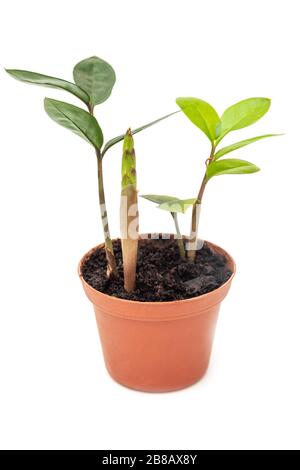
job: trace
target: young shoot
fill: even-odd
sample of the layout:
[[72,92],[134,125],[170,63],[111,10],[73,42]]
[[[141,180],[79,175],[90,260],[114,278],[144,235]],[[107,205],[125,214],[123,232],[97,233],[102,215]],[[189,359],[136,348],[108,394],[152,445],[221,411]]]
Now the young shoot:
[[[7,73],[16,79],[30,84],[34,84],[66,91],[79,99],[86,106],[87,111],[72,104],[45,97],[44,104],[45,110],[51,119],[60,125],[70,130],[88,142],[94,149],[97,161],[98,192],[102,226],[104,234],[107,263],[107,276],[118,276],[106,207],[102,162],[105,154],[111,147],[124,139],[124,134],[118,136],[105,143],[102,130],[97,120],[94,116],[94,110],[96,106],[106,101],[110,96],[116,80],[116,76],[112,66],[100,58],[94,56],[83,60],[76,65],[73,70],[73,82],[50,76],[25,70],[11,69],[6,69]],[[178,110],[131,131],[133,135],[178,112]]]
[[136,163],[134,145],[134,141],[132,136],[131,129],[128,129],[123,142],[122,171],[122,179],[121,200],[120,215],[121,237],[124,275],[124,289],[128,292],[135,290],[136,278],[136,272],[138,245],[138,211],[137,190]]
[[176,236],[179,252],[181,258],[185,259],[185,253],[184,242],[181,233],[178,221],[178,213],[185,213],[190,206],[195,204],[196,199],[184,199],[184,200],[169,196],[163,195],[142,195],[141,197],[157,204],[158,204],[158,208],[168,211],[171,215],[175,224]]
[[188,250],[188,257],[191,261],[195,260],[197,244],[199,215],[203,197],[207,182],[214,176],[229,174],[247,174],[259,171],[257,166],[247,161],[231,158],[221,159],[227,154],[257,141],[270,137],[276,136],[281,134],[267,134],[254,137],[234,143],[217,150],[220,143],[225,136],[233,131],[244,128],[256,122],[265,115],[269,109],[271,102],[269,98],[252,98],[246,99],[235,104],[226,109],[220,117],[214,108],[208,103],[200,99],[191,97],[181,97],[176,100],[178,105],[191,122],[195,125],[206,135],[210,142],[211,147],[209,155],[205,162],[206,166],[206,170],[199,189],[197,197],[193,206],[190,238]]

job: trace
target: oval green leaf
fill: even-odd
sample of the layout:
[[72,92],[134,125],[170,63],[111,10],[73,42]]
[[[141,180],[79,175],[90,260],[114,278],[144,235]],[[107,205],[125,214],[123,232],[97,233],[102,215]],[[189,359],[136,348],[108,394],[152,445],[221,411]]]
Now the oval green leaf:
[[94,106],[107,100],[111,93],[116,80],[116,76],[114,70],[110,64],[99,58],[94,56],[83,60],[74,67],[73,74],[75,83],[89,95],[90,99],[90,105]]
[[51,119],[52,119],[60,125],[70,130],[84,139],[91,144],[98,150],[100,150],[103,143],[103,135],[98,123],[94,116],[91,115],[86,111],[71,104],[49,98],[45,98],[44,103],[45,110]]
[[225,147],[219,150],[214,156],[214,160],[216,160],[229,153],[233,151],[238,149],[265,138],[277,136],[281,135],[283,134],[266,134],[268,135],[263,135],[255,137],[240,141]]
[[200,99],[191,97],[181,97],[176,99],[176,102],[181,109],[184,113],[190,120],[194,124],[203,131],[212,143],[217,137],[217,133],[219,128],[220,119],[217,113],[213,107],[208,103]]
[[248,98],[250,99],[243,100],[233,105],[226,109],[221,117],[220,135],[218,138],[218,142],[226,135],[230,132],[236,130],[246,127],[258,121],[262,117],[263,117],[270,108],[271,100],[267,98]]
[[208,180],[214,176],[222,175],[227,174],[247,174],[256,172],[260,170],[257,166],[249,162],[243,160],[233,159],[226,159],[222,160],[211,162],[207,167],[206,174]]
[[88,94],[79,87],[73,83],[54,77],[49,76],[37,73],[23,70],[10,69],[6,69],[6,72],[14,78],[23,82],[37,85],[59,89],[67,91],[74,95],[78,98],[82,100],[86,104],[88,104],[90,100]]
[[163,195],[141,195],[141,197],[157,204],[158,204],[158,208],[172,212],[176,212],[185,213],[188,208],[196,202],[196,199],[193,198],[189,199],[181,199],[174,197]]

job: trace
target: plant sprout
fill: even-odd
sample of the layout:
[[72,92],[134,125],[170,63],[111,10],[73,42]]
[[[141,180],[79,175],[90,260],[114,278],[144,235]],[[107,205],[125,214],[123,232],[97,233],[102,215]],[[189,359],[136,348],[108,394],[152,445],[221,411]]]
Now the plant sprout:
[[[103,134],[98,122],[94,116],[94,108],[108,99],[114,86],[116,79],[115,73],[111,65],[97,57],[90,57],[79,62],[73,69],[74,83],[62,79],[24,70],[6,69],[7,73],[18,80],[29,83],[67,91],[81,100],[87,106],[87,111],[71,104],[45,97],[44,106],[49,117],[62,126],[70,130],[84,139],[93,146],[97,157],[98,189],[101,218],[105,239],[105,249],[108,266],[107,271],[108,276],[118,276],[112,241],[110,233],[107,213],[104,187],[102,162],[105,154],[111,147],[124,139],[124,134],[115,137],[104,144]],[[131,131],[132,135],[141,131],[178,112],[176,111]]]
[[121,202],[120,216],[121,236],[124,276],[124,289],[128,292],[135,290],[136,276],[136,270],[138,246],[138,225],[137,190],[136,163],[134,145],[134,141],[132,136],[131,129],[128,129],[123,142],[122,171],[122,179]]
[[198,225],[201,205],[205,188],[207,183],[212,177],[225,174],[247,174],[259,171],[257,166],[249,162],[243,160],[228,158],[220,160],[224,155],[262,139],[279,135],[280,134],[266,134],[240,141],[222,148],[217,151],[217,147],[225,136],[231,132],[248,126],[254,123],[264,116],[269,109],[271,102],[269,98],[252,98],[246,99],[235,104],[226,109],[220,118],[214,108],[208,103],[200,99],[191,97],[181,97],[176,100],[177,104],[192,123],[198,127],[210,140],[211,148],[209,156],[206,161],[206,171],[201,184],[197,197],[193,206],[189,249],[188,252],[188,257],[191,261],[195,260],[197,243]]
[[195,204],[196,199],[184,199],[184,200],[169,196],[163,195],[142,195],[141,197],[157,204],[158,204],[158,208],[169,211],[173,219],[175,226],[177,238],[177,242],[179,251],[181,258],[185,259],[185,251],[184,244],[179,225],[178,220],[178,213],[185,213],[190,206]]
[[[121,237],[124,273],[124,288],[128,293],[135,289],[138,245],[138,221],[135,153],[133,135],[181,111],[206,135],[210,142],[210,153],[205,162],[206,168],[196,199],[179,199],[175,197],[160,195],[145,195],[142,197],[158,204],[159,208],[170,212],[175,225],[178,248],[181,257],[185,258],[187,248],[187,258],[194,262],[197,248],[198,227],[201,204],[207,183],[212,177],[227,174],[247,174],[259,171],[258,167],[252,163],[243,160],[223,157],[230,153],[257,141],[280,134],[266,134],[250,138],[219,148],[219,144],[228,133],[247,127],[256,122],[266,114],[272,102],[267,98],[249,98],[228,107],[220,117],[214,108],[208,103],[198,98],[188,97],[177,98],[176,102],[180,109],[133,130],[129,128],[127,132],[105,142],[102,130],[94,114],[95,107],[106,101],[111,94],[116,81],[116,75],[111,65],[97,57],[90,57],[79,62],[73,69],[73,82],[50,76],[24,70],[8,69],[9,74],[20,81],[62,90],[72,94],[85,105],[86,110],[69,103],[45,97],[44,104],[45,110],[51,119],[81,137],[93,147],[96,155],[98,182],[98,195],[101,214],[101,221],[104,233],[108,277],[118,277],[118,274],[112,239],[110,233],[106,204],[103,173],[103,159],[108,150],[117,143],[123,141],[121,204],[120,211]],[[192,216],[189,242],[185,248],[178,222],[178,213],[183,213],[192,205]]]

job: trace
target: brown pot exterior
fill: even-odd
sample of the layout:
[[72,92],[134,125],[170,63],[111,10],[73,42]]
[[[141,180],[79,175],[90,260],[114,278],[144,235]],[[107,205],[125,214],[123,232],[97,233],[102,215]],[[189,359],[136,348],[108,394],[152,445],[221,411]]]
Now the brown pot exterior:
[[189,299],[169,302],[141,302],[124,300],[101,293],[87,284],[81,275],[81,267],[85,260],[97,247],[86,254],[79,265],[79,273],[86,295],[93,304],[107,370],[116,381],[128,387],[138,390],[152,392],[164,392],[176,390],[186,387],[196,382],[203,377],[208,367],[217,320],[221,301],[225,298],[230,287],[232,279],[235,273],[235,263],[228,253],[216,245],[209,243],[212,249],[224,255],[228,261],[228,267],[232,270],[233,274],[227,282],[217,289],[201,296]]

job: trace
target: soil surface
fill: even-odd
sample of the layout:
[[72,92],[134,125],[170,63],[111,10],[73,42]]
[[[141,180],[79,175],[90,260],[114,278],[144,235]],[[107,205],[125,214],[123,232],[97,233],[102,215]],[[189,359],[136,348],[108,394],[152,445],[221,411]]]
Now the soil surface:
[[120,240],[114,241],[114,250],[120,279],[106,279],[106,258],[104,249],[98,249],[89,256],[82,268],[83,277],[88,284],[97,290],[109,295],[125,299],[139,301],[169,301],[187,299],[207,293],[219,287],[228,280],[232,273],[226,265],[225,257],[215,252],[205,244],[202,249],[197,251],[195,263],[191,263],[186,260],[182,260],[179,255],[176,240],[157,239],[139,240],[136,290],[128,294],[123,287],[123,271],[121,245]]

